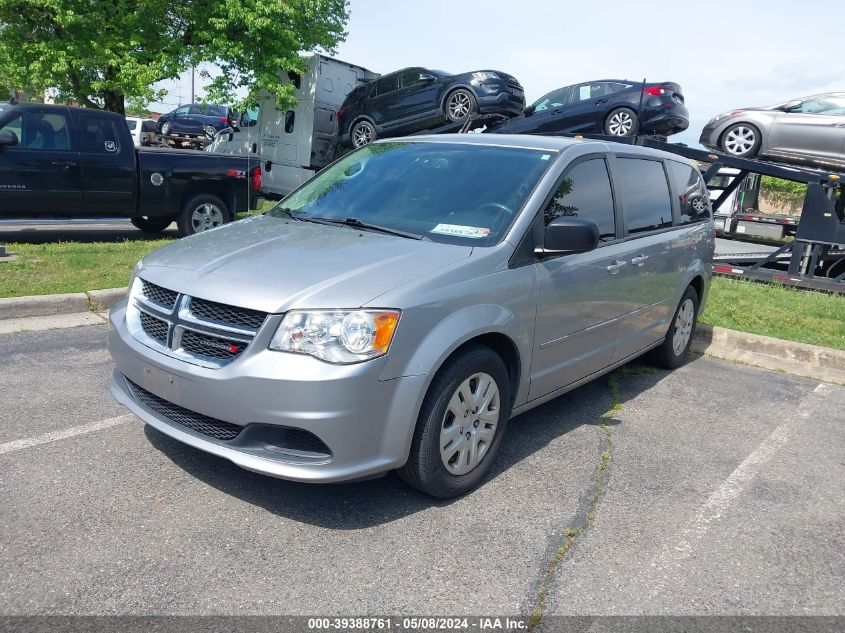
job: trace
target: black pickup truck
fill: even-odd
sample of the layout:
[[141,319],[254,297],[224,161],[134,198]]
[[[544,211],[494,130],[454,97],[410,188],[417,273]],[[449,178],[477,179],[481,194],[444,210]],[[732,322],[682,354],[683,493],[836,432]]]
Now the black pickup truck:
[[40,104],[0,104],[0,219],[23,218],[69,218],[128,217],[137,228],[149,231],[162,231],[175,219],[181,236],[213,228],[233,219],[235,213],[257,207],[261,185],[261,168],[256,157],[159,148],[135,148],[125,119],[118,114],[90,109]]

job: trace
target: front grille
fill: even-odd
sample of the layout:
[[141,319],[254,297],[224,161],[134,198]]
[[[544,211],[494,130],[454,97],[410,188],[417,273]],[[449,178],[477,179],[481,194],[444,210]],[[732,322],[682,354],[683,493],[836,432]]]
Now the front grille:
[[178,293],[146,281],[142,279],[142,294],[147,300],[155,304],[163,307],[169,310],[173,309],[177,301]]
[[151,338],[163,344],[166,344],[168,335],[168,323],[165,321],[150,315],[144,312],[140,312],[140,320],[141,326],[145,334]]
[[195,317],[211,320],[222,324],[233,325],[238,327],[257,330],[263,323],[267,316],[267,313],[249,309],[236,307],[202,299],[192,298],[190,305],[191,314]]
[[181,343],[181,347],[187,352],[221,360],[230,360],[240,355],[248,344],[236,340],[220,338],[215,336],[210,336],[190,330],[185,330],[182,336]]
[[145,407],[175,423],[218,440],[227,441],[234,439],[243,429],[243,427],[223,421],[183,408],[153,394],[127,379],[130,388],[135,398]]

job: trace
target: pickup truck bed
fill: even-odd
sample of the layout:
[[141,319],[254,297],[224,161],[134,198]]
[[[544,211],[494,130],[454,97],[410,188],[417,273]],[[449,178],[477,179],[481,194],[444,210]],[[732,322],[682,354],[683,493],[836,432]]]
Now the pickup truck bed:
[[161,230],[175,220],[181,234],[185,235],[217,226],[234,218],[234,213],[257,207],[261,183],[260,163],[254,157],[162,148],[135,148],[124,117],[111,112],[42,104],[0,105],[0,218],[129,217],[137,227],[149,230]]

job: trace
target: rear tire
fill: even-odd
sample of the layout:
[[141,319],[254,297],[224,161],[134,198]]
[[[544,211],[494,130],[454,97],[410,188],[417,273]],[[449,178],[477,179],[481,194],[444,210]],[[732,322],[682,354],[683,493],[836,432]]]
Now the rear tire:
[[168,228],[173,221],[173,218],[149,217],[135,217],[130,219],[130,222],[137,228],[142,231],[149,232],[161,232]]
[[613,136],[633,136],[637,134],[639,125],[637,115],[634,111],[627,108],[616,108],[609,113],[604,126],[605,134]]
[[351,138],[353,147],[357,149],[366,145],[374,141],[378,138],[377,132],[373,124],[366,120],[360,120],[353,125],[351,132]]
[[487,346],[471,345],[463,349],[447,361],[434,378],[425,397],[419,414],[408,461],[397,473],[409,485],[426,494],[440,498],[449,498],[461,495],[477,487],[489,471],[503,438],[511,410],[510,382],[507,369],[501,358]]
[[469,117],[476,113],[478,108],[476,99],[472,92],[466,89],[458,89],[449,94],[445,103],[445,114],[451,122],[459,122],[464,121]]
[[668,331],[661,345],[650,352],[648,359],[655,365],[668,369],[675,369],[684,363],[696,328],[699,308],[699,298],[695,289],[690,286],[686,290],[674,314]]
[[183,207],[177,219],[178,234],[182,237],[216,228],[229,221],[230,217],[228,208],[224,202],[216,196],[208,194],[199,194],[189,199]]

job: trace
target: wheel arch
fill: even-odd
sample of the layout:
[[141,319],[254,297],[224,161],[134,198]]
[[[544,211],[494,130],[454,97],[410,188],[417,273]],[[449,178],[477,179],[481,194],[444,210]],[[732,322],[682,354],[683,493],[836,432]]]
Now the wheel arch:
[[478,95],[471,85],[467,83],[461,83],[459,84],[451,85],[445,90],[440,103],[440,109],[445,115],[445,109],[446,103],[450,95],[454,93],[456,90],[465,89],[471,93],[476,102],[476,107],[478,107]]
[[199,195],[211,195],[216,197],[223,201],[226,206],[227,221],[232,221],[234,218],[234,212],[235,194],[233,188],[222,183],[208,182],[197,182],[193,183],[188,183],[182,191],[179,208],[180,213],[183,211],[190,200]]

